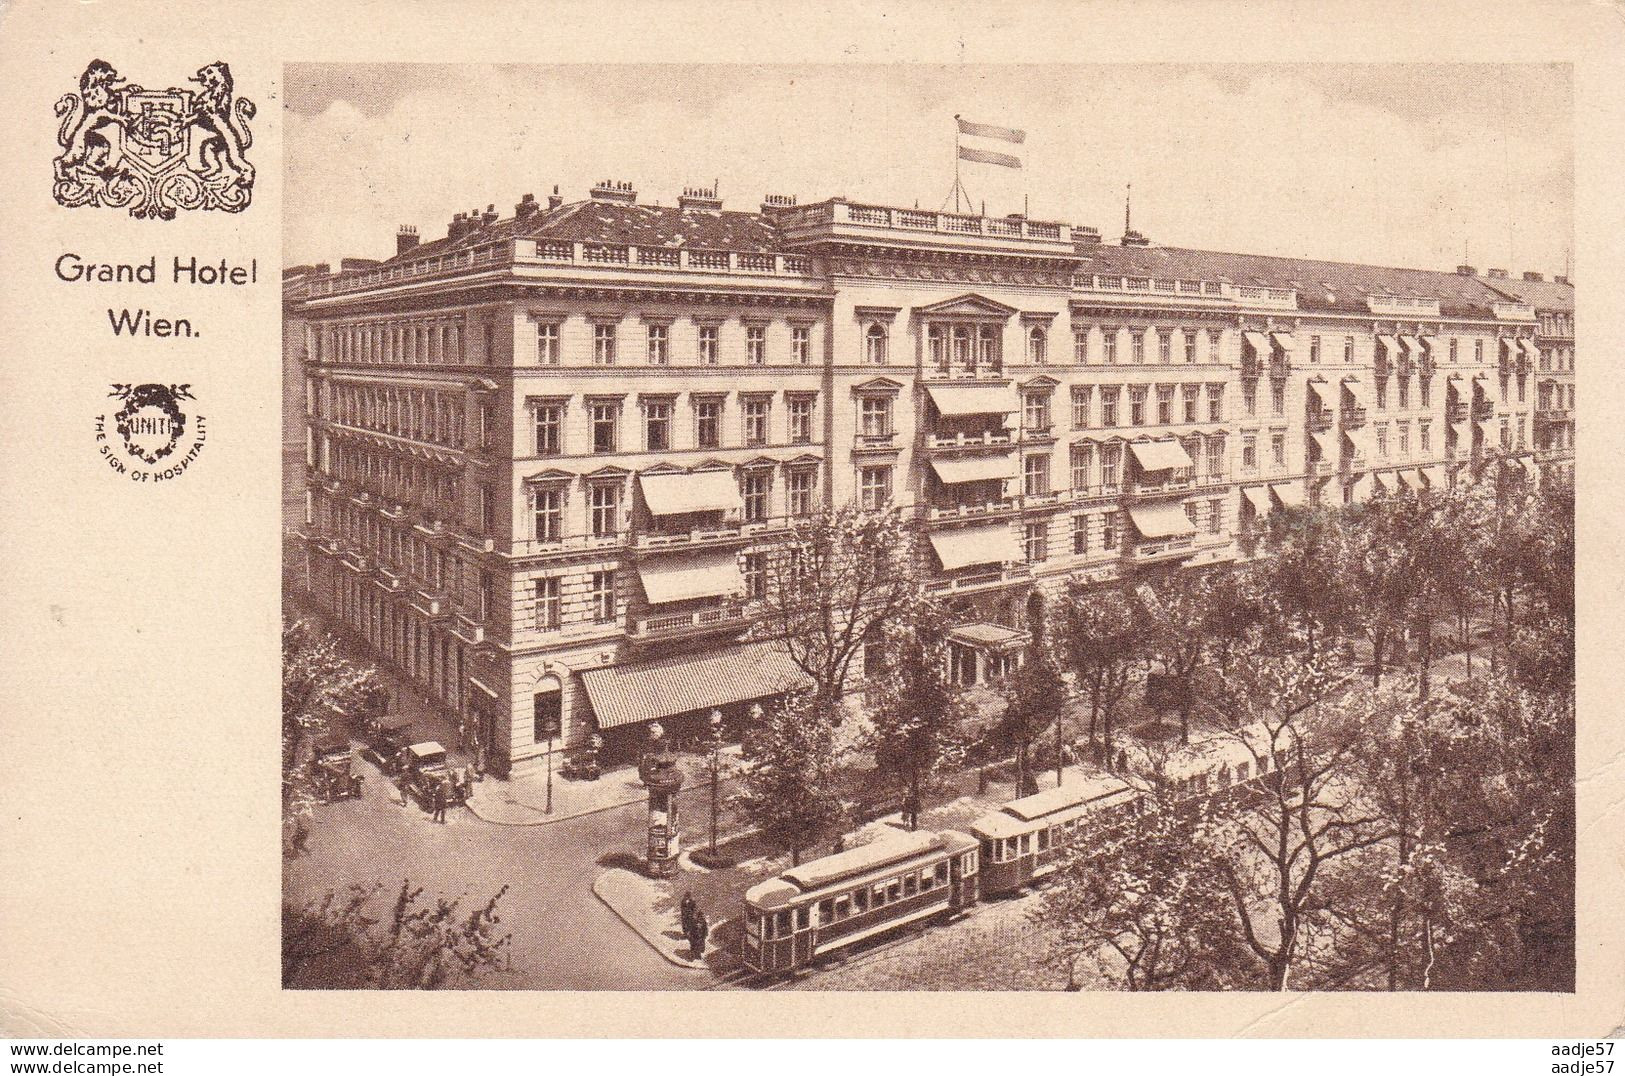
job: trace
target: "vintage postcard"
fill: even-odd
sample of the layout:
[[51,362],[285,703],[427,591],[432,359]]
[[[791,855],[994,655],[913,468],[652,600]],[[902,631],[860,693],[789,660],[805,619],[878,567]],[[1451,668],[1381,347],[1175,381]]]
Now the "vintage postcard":
[[[768,5],[276,5],[260,8],[21,4],[2,15],[7,143],[6,584],[0,1032],[13,1035],[402,1036],[1605,1035],[1623,1023],[1616,723],[1605,678],[1614,629],[1612,427],[1577,386],[1600,386],[1616,330],[1620,24],[1587,7],[1345,8],[1348,19],[1278,21],[1254,6],[969,8],[855,4],[804,15]],[[1397,52],[1381,34],[1402,24],[1423,40]]]

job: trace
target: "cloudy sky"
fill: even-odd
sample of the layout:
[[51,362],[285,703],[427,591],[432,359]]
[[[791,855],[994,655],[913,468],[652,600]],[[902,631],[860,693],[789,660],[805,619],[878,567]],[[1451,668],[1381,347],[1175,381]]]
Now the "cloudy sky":
[[893,205],[941,208],[953,184],[954,116],[1026,129],[1021,172],[966,163],[964,184],[990,214],[1018,211],[1026,198],[1032,216],[1097,226],[1109,239],[1121,234],[1125,184],[1133,184],[1134,226],[1156,243],[1448,270],[1466,257],[1475,266],[1562,273],[1573,238],[1572,77],[1567,65],[1482,65],[676,66],[477,66],[304,64],[287,67],[285,255],[289,263],[390,255],[397,225],[416,224],[425,240],[442,236],[452,213],[495,203],[505,215],[526,191],[543,198],[556,184],[568,202],[604,178],[632,181],[642,201],[672,204],[684,185],[718,183],[727,207],[753,209],[767,192],[795,194],[803,204],[834,196]]

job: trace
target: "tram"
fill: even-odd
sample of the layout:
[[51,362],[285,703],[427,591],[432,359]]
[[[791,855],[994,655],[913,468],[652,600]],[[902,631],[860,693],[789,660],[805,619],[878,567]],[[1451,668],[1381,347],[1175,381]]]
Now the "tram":
[[743,938],[743,962],[753,972],[786,972],[829,953],[934,916],[951,915],[976,903],[979,892],[977,840],[959,831],[901,833],[796,866],[747,890]]
[[981,891],[989,896],[1011,893],[1054,870],[1064,849],[1097,823],[1120,819],[1133,811],[1142,793],[1120,777],[1104,774],[1076,784],[1064,785],[1011,801],[974,821],[969,829],[979,843],[982,865]]

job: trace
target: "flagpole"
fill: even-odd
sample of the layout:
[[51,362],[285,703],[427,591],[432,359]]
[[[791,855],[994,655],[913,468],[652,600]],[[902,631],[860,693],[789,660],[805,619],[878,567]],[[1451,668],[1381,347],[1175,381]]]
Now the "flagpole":
[[954,198],[956,214],[960,212],[960,193],[961,189],[960,168],[960,159],[959,155],[960,143],[959,114],[954,115],[955,125],[954,172]]

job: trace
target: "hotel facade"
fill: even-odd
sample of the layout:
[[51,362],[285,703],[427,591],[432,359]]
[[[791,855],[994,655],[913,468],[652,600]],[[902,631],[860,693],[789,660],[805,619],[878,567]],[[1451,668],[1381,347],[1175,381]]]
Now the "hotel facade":
[[1573,290],[1566,279],[1401,269],[1170,248],[1063,223],[769,196],[754,212],[725,209],[713,190],[687,190],[674,207],[643,204],[628,183],[603,181],[582,201],[522,199],[511,212],[462,213],[431,243],[404,226],[391,259],[285,271],[285,363],[289,372],[287,559],[292,585],[474,730],[495,772],[600,735],[628,751],[651,719],[682,727],[715,707],[736,715],[800,676],[770,643],[749,640],[770,580],[774,542],[793,518],[844,504],[897,507],[918,529],[926,587],[953,611],[953,675],[976,683],[1016,661],[1032,617],[1071,580],[1098,582],[1252,556],[1260,519],[1283,505],[1360,501],[1392,489],[1441,487],[1497,465],[1539,476],[1573,469]]

